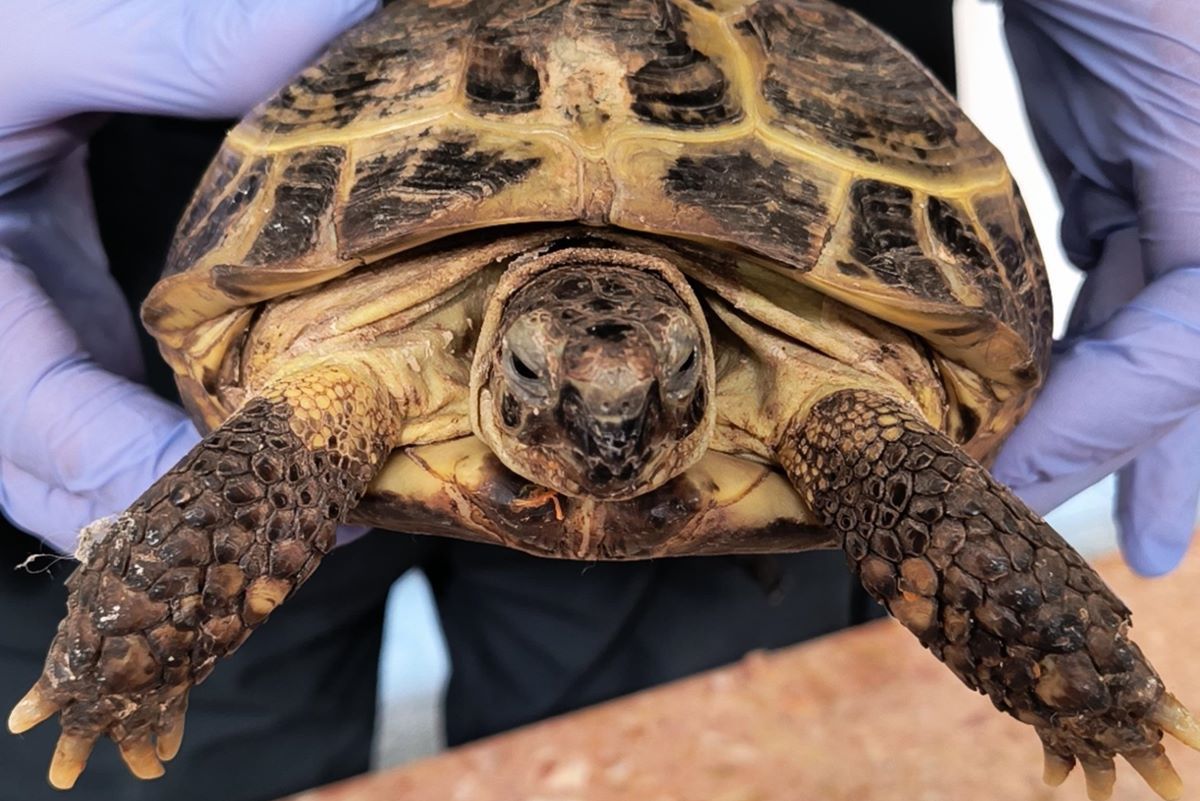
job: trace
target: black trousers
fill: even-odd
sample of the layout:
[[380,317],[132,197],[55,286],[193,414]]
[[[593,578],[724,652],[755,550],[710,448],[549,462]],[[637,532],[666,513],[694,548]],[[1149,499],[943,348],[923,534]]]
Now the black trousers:
[[[392,581],[412,566],[425,568],[433,587],[453,667],[446,704],[447,738],[452,745],[732,661],[752,649],[778,647],[845,627],[870,613],[850,580],[840,552],[813,552],[768,561],[698,558],[592,565],[542,560],[497,548],[378,531],[356,543],[335,551],[300,591],[192,693],[183,748],[162,779],[144,783],[130,777],[111,743],[101,742],[71,798],[94,801],[265,801],[367,770],[375,717],[376,681],[384,602]],[[71,565],[65,563],[45,573],[5,572],[0,582],[0,705],[7,709],[35,680],[66,599],[61,583]],[[0,801],[62,799],[46,782],[46,770],[58,730],[52,721],[20,737],[0,735]],[[18,564],[34,541],[9,533],[0,549],[4,566]]]
[[[101,742],[71,798],[82,801],[265,801],[366,770],[374,726],[377,667],[385,598],[394,580],[414,566],[426,570],[434,591],[453,666],[446,705],[447,741],[456,744],[735,660],[752,649],[780,647],[841,628],[879,613],[848,575],[841,553],[819,552],[763,559],[700,558],[590,565],[537,559],[497,548],[379,531],[331,555],[303,588],[192,694],[183,749],[162,779],[144,784],[130,777],[110,744]],[[157,278],[174,224],[228,124],[128,117],[116,119],[93,140],[91,174],[105,248],[134,305]],[[11,569],[42,547],[33,539],[0,524],[0,709],[8,710],[36,679],[47,647],[64,609],[67,562],[35,574]],[[950,84],[952,61],[950,0],[928,0],[920,4],[860,0],[849,3],[898,36]],[[47,723],[18,738],[0,733],[0,801],[61,799],[44,778],[58,728]],[[174,389],[151,341],[144,343],[152,385],[168,396]]]

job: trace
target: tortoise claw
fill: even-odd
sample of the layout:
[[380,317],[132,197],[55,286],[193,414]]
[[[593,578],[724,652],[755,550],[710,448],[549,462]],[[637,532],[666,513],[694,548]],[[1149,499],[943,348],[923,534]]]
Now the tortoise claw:
[[14,734],[21,734],[33,728],[59,711],[60,705],[50,699],[42,689],[42,682],[38,681],[28,692],[13,708],[8,719],[8,728]]
[[148,736],[121,740],[119,747],[121,757],[130,770],[137,778],[145,780],[159,778],[165,773],[164,768],[157,755],[155,747]]
[[63,790],[71,789],[85,768],[96,739],[95,735],[78,735],[64,732],[58,740],[49,770],[49,783],[56,788]]
[[1085,775],[1088,798],[1092,801],[1107,801],[1112,795],[1116,774],[1113,759],[1100,759],[1092,758],[1079,760]]
[[1165,731],[1193,749],[1200,750],[1200,724],[1184,705],[1169,692],[1164,692],[1155,708],[1150,715],[1150,720],[1160,727]]
[[164,761],[171,761],[178,753],[182,743],[187,705],[187,698],[186,693],[176,702],[164,710],[157,733],[156,746],[156,752],[159,758]]
[[1052,787],[1058,787],[1066,780],[1075,764],[1074,756],[1065,757],[1047,748],[1044,748],[1044,768],[1043,779],[1046,784]]
[[1125,759],[1143,778],[1149,787],[1166,801],[1175,801],[1183,796],[1183,783],[1168,757],[1162,752],[1161,745],[1158,750],[1142,754],[1125,755]]

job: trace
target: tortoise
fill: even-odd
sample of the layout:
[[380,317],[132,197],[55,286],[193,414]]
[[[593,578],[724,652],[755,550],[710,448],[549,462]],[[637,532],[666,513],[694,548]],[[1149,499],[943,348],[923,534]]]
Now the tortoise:
[[825,0],[442,0],[392,5],[337,40],[317,62],[232,129],[181,220],[164,275],[143,304],[143,318],[175,373],[184,403],[208,435],[125,512],[85,530],[67,608],[40,679],[12,713],[9,728],[18,733],[61,711],[62,734],[49,771],[52,785],[71,787],[99,735],[112,737],[135,776],[155,778],[180,747],[187,694],[316,569],[342,521],[495,543],[543,556],[591,560],[840,548],[868,591],[966,684],[1038,731],[1052,785],[1081,761],[1093,799],[1110,793],[1118,753],[1168,798],[1181,786],[1160,742],[1164,731],[1200,748],[1200,729],[1128,637],[1130,612],[1065,540],[988,474],[984,465],[1031,403],[1048,365],[1052,301],[1026,208],[1003,160],[937,82],[894,42],[853,13]]

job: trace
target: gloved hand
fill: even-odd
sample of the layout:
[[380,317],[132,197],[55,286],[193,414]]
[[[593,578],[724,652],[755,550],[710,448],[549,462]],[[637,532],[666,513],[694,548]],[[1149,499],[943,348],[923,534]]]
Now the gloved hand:
[[79,529],[96,518],[122,510],[199,439],[182,410],[157,398],[137,382],[143,371],[132,314],[109,272],[98,238],[84,166],[84,143],[99,119],[93,112],[121,111],[201,117],[237,116],[278,86],[316,54],[328,39],[374,10],[378,0],[45,0],[0,5],[0,276],[0,509],[18,526],[37,535],[62,552],[72,552]]
[[1069,257],[1089,274],[1074,307],[1067,338],[1057,345],[1049,380],[1027,419],[1019,426],[1000,455],[993,471],[1041,514],[1118,468],[1117,519],[1124,558],[1140,573],[1157,576],[1179,563],[1194,531],[1200,485],[1200,24],[1191,3],[1136,0],[1005,0],[1006,30],[1036,135],[1064,205],[1063,238]]

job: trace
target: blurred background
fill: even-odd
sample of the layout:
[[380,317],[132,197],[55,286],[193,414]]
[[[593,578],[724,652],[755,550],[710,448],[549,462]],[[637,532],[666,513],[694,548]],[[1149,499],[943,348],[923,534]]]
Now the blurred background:
[[[981,129],[1003,151],[1028,203],[1046,257],[1055,301],[1056,335],[1061,333],[1072,301],[1080,284],[1080,274],[1067,263],[1057,240],[1060,209],[1031,137],[1003,36],[1000,3],[989,0],[956,0],[954,6],[958,92],[964,107]],[[380,675],[380,703],[374,763],[377,768],[392,766],[441,750],[440,700],[448,673],[448,664],[428,585],[423,575],[414,569],[395,585],[389,600]],[[1111,479],[1094,486],[1047,516],[1050,523],[1088,556],[1115,549],[1115,531],[1112,521],[1113,483]]]

